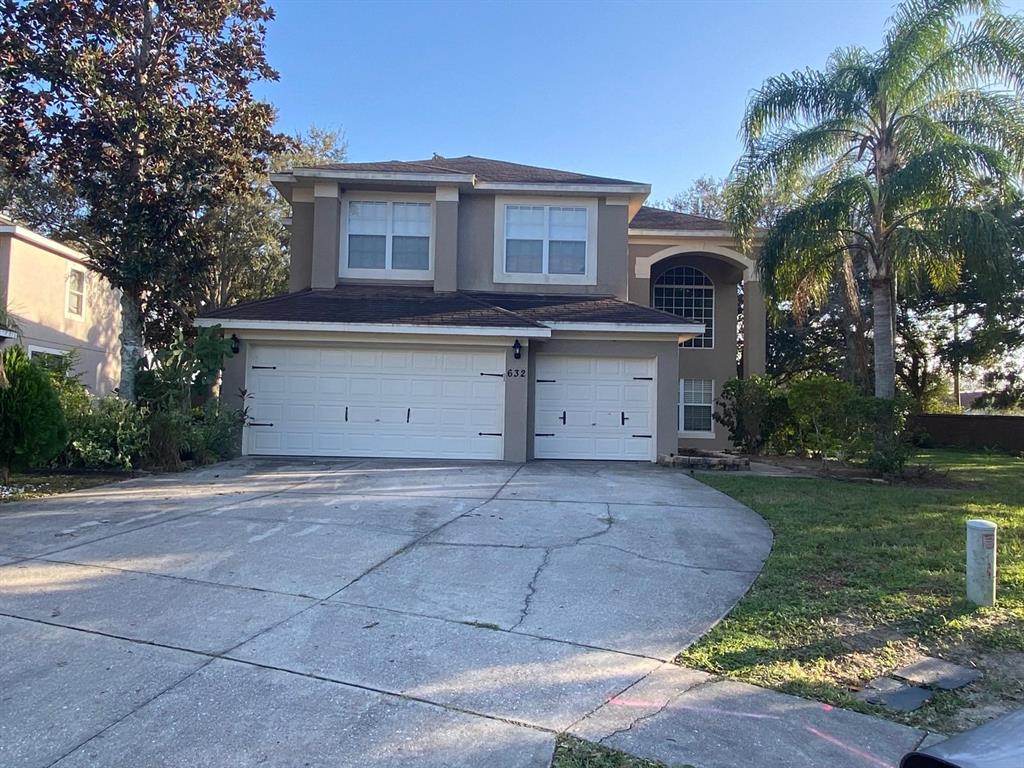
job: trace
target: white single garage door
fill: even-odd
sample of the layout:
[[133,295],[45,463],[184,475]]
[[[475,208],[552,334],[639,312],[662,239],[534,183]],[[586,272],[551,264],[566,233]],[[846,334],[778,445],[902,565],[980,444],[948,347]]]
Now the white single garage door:
[[541,458],[652,460],[656,459],[654,430],[656,408],[655,359],[637,359],[538,355],[536,361],[534,457]]
[[300,455],[501,459],[503,455],[504,396],[504,352],[461,348],[428,348],[340,346],[291,346],[252,344],[247,355],[250,426],[246,427],[248,453],[258,455]]

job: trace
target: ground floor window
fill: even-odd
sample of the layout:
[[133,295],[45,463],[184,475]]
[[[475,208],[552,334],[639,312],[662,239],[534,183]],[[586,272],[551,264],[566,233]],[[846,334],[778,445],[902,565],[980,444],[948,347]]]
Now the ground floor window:
[[714,431],[713,411],[714,405],[714,385],[712,380],[692,379],[681,379],[680,384],[680,402],[679,429],[681,433],[699,435],[712,435]]
[[48,369],[56,371],[61,370],[66,363],[66,359],[68,352],[65,350],[41,347],[30,345],[28,349],[30,359]]

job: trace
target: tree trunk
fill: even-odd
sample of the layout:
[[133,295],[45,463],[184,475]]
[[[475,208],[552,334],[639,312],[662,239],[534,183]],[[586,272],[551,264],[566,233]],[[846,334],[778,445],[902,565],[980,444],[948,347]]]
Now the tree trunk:
[[138,364],[143,355],[144,349],[143,329],[140,302],[126,291],[122,291],[121,301],[122,321],[122,329],[120,337],[121,347],[121,368],[119,394],[122,398],[134,402],[136,398],[135,383]]
[[869,373],[866,326],[860,304],[860,297],[854,272],[853,257],[848,249],[839,258],[838,270],[841,278],[840,292],[847,322],[845,327],[852,379],[860,391],[866,392],[869,385]]
[[891,279],[878,278],[871,280],[873,308],[875,397],[891,400],[895,398],[895,368],[893,303]]

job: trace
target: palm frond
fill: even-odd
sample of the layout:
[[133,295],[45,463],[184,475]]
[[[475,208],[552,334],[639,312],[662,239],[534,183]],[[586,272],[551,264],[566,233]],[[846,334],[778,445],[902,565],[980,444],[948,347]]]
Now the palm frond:
[[999,217],[988,211],[965,206],[942,205],[931,209],[923,209],[892,233],[890,243],[899,266],[902,279],[911,282],[928,282],[940,290],[952,290],[958,284],[965,261],[969,260],[976,265],[981,261],[1004,264],[1010,253],[1014,234]]
[[865,114],[866,91],[871,81],[869,61],[871,56],[861,48],[839,50],[834,54],[825,73],[809,69],[779,75],[768,79],[754,94],[748,105],[742,125],[742,132],[748,147],[772,129],[794,122],[809,124],[846,119]]
[[933,94],[968,88],[983,88],[997,82],[1019,94],[1024,93],[1024,17],[986,13],[967,26],[953,25],[949,38],[941,49],[901,90],[899,98],[908,111],[929,100]]
[[952,134],[944,143],[935,144],[931,149],[912,155],[904,165],[889,175],[884,181],[880,192],[886,206],[898,214],[914,207],[930,207],[941,204],[949,205],[962,203],[984,182],[1006,183],[1014,172],[1004,153],[985,145],[970,143]]
[[758,260],[759,275],[766,292],[779,299],[814,303],[825,299],[832,278],[836,256],[848,248],[870,249],[868,234],[861,227],[866,211],[870,210],[873,200],[872,190],[863,177],[854,175],[833,185],[820,197],[811,199],[781,215],[767,231]]
[[[899,94],[946,46],[950,26],[959,18],[967,14],[987,11],[995,5],[991,0],[903,0],[889,19],[889,26],[879,63],[879,77],[882,93]],[[897,109],[902,105],[895,103],[891,107]]]

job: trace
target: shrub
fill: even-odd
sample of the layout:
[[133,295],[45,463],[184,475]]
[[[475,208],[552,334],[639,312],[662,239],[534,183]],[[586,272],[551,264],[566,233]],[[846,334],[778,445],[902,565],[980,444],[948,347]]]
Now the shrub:
[[822,375],[815,375],[792,383],[789,387],[786,396],[799,448],[823,459],[830,458],[848,459],[862,452],[871,434],[863,400],[851,383]]
[[907,420],[912,404],[904,398],[886,400],[872,397],[863,399],[865,403],[866,426],[874,431],[870,452],[867,458],[868,465],[885,475],[901,474],[912,451],[911,436],[907,434]]
[[5,372],[6,385],[0,389],[0,482],[8,482],[11,469],[21,469],[50,462],[66,444],[68,437],[67,425],[58,397],[53,388],[50,375],[45,369],[31,361],[22,348],[12,346],[2,351],[2,366]]
[[714,419],[726,427],[734,445],[748,453],[759,454],[765,449],[774,436],[778,434],[789,414],[786,399],[769,376],[757,375],[742,379],[733,379],[723,385]]
[[94,400],[87,411],[76,419],[72,426],[72,438],[66,454],[68,465],[90,468],[111,468],[129,470],[139,467],[149,439],[148,410],[116,397],[107,397]]
[[192,423],[190,413],[175,409],[153,411],[149,423],[149,442],[145,459],[147,466],[163,470],[177,471],[183,468],[182,456],[189,450]]
[[192,459],[199,464],[209,463],[236,456],[239,448],[244,417],[243,411],[224,408],[218,400],[211,400],[204,407],[194,409],[191,432],[188,443]]

